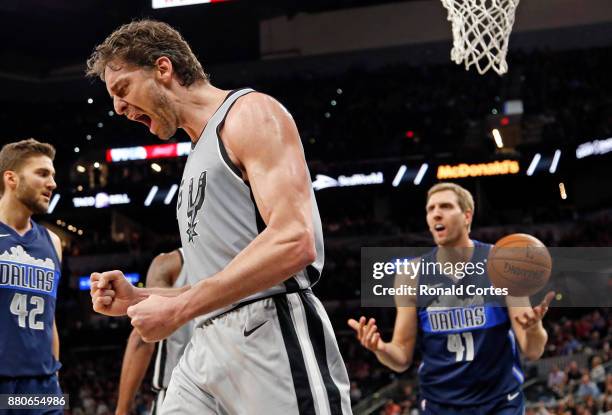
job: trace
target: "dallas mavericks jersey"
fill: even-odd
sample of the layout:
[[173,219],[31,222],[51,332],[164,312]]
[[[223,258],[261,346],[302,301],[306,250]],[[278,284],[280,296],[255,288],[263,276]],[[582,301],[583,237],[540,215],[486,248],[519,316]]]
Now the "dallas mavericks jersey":
[[[193,331],[193,321],[189,321],[167,338],[157,343],[157,351],[155,361],[152,387],[157,390],[166,389],[169,383],[172,372],[182,355],[184,350],[191,338]],[[179,288],[188,284],[186,274],[184,265],[172,287]],[[179,253],[183,256],[182,249],[179,248]]]
[[[180,186],[177,205],[177,216],[185,258],[185,266],[189,283],[193,285],[201,280],[212,276],[226,267],[266,226],[255,203],[250,184],[242,179],[241,172],[231,161],[221,140],[219,134],[228,113],[237,99],[253,91],[251,88],[232,91],[210,119],[196,144],[192,148],[187,160]],[[308,288],[319,279],[324,260],[322,226],[313,190],[311,190],[311,198],[313,225],[317,256],[312,264],[283,283],[255,294],[242,301],[251,300],[284,292]],[[196,325],[235,306],[233,305],[196,318]]]
[[[419,296],[417,302],[420,348],[423,360],[418,370],[422,394],[425,399],[438,403],[462,406],[475,406],[501,398],[506,399],[507,394],[515,392],[523,382],[524,378],[521,368],[519,354],[507,308],[495,304],[489,299],[476,296],[468,296],[457,298],[453,307],[445,307],[442,300],[435,296]],[[487,287],[491,285],[489,278],[486,274],[467,277],[455,283],[448,277],[443,275],[433,275],[436,287],[450,287],[454,284],[474,284],[479,287]],[[474,249],[471,263],[485,263],[491,246],[474,240]],[[435,262],[436,250],[424,256],[424,262]]]
[[0,377],[21,377],[51,375],[59,369],[60,365],[52,355],[52,337],[57,291],[60,275],[60,263],[48,231],[31,220],[32,228],[22,237],[10,227],[0,221]]

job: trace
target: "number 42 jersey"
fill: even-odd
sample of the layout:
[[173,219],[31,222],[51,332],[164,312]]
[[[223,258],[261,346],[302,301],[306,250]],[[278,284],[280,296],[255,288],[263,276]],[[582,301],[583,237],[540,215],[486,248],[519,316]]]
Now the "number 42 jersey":
[[52,340],[57,291],[60,275],[60,262],[47,229],[31,221],[32,227],[25,235],[20,235],[4,223],[0,223],[0,377],[25,377],[51,375],[59,369],[60,365],[52,354]]

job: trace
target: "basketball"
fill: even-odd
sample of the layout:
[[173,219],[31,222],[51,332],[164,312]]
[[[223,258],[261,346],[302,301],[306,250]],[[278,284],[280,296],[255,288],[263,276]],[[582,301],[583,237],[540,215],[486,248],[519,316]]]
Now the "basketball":
[[519,297],[529,296],[533,295],[543,288],[549,280],[552,264],[550,253],[544,244],[536,238],[527,234],[513,234],[500,239],[490,251],[487,263],[488,275],[493,285],[498,288],[507,288],[509,295]]

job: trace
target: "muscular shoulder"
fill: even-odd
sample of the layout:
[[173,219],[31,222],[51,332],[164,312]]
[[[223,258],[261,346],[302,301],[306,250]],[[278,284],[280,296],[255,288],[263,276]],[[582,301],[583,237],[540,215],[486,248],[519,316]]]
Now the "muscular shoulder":
[[265,94],[255,92],[244,95],[237,100],[227,116],[222,132],[222,139],[224,143],[240,161],[244,155],[256,153],[258,150],[263,151],[268,150],[275,145],[286,144],[288,140],[294,142],[299,142],[299,136],[292,117],[285,107],[273,98]]
[[255,123],[268,122],[272,121],[277,117],[291,117],[289,113],[277,100],[270,96],[259,92],[251,92],[239,98],[234,104],[227,116],[225,123],[224,130],[229,133],[242,132],[241,128]]

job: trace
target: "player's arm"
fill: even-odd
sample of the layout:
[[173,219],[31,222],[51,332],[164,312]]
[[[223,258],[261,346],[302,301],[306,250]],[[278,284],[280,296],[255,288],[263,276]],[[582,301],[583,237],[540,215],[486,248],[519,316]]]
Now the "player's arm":
[[[120,415],[129,414],[134,401],[135,395],[141,384],[150,362],[155,349],[155,343],[145,343],[141,337],[134,328],[129,337],[124,355],[120,378],[118,398],[115,414]],[[182,259],[178,249],[169,253],[156,256],[152,262],[147,273],[146,282],[146,287],[156,287],[167,288],[172,286],[176,280],[182,267]]]
[[521,350],[525,356],[530,360],[536,360],[540,358],[544,352],[546,343],[548,339],[548,335],[542,324],[542,319],[546,313],[549,305],[554,297],[554,292],[549,292],[541,303],[537,306],[532,308],[528,297],[512,297],[508,296],[506,300],[509,315],[512,322],[512,327]]
[[178,297],[182,308],[179,312],[182,324],[197,316],[234,303],[250,295],[280,283],[312,263],[316,257],[312,214],[311,183],[299,135],[292,117],[278,102],[263,94],[251,93],[238,100],[229,114],[222,133],[222,139],[231,157],[246,176],[258,209],[267,227],[219,273],[200,282]]
[[416,307],[410,306],[398,306],[395,324],[392,339],[381,351],[376,352],[377,359],[386,366],[397,372],[402,372],[408,369],[412,363],[417,335],[417,320]]
[[[394,298],[397,308],[397,313],[391,342],[384,342],[379,334],[375,319],[371,319],[366,323],[366,318],[362,316],[358,322],[351,318],[347,324],[356,331],[357,338],[365,348],[374,352],[378,360],[384,365],[397,372],[402,372],[408,369],[412,363],[417,337],[417,327],[416,296],[412,295],[398,296]],[[395,287],[405,284],[417,288],[417,279],[405,275],[396,275],[394,283]]]
[[[53,322],[52,335],[52,353],[55,359],[59,361],[60,351],[60,343],[58,331],[55,318],[54,318]],[[62,248],[61,241],[58,235],[51,231],[47,229],[48,231],[57,254],[60,264],[62,260]]]

